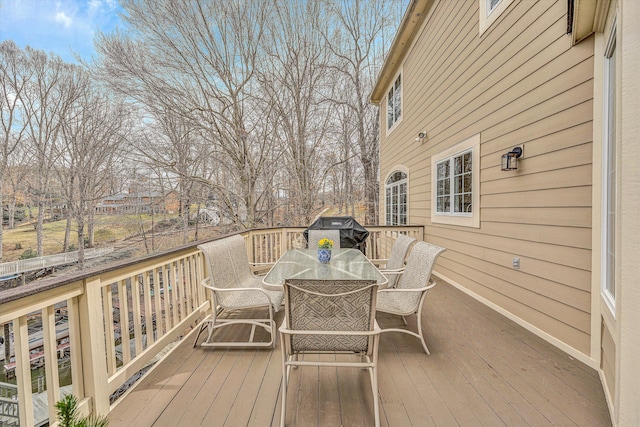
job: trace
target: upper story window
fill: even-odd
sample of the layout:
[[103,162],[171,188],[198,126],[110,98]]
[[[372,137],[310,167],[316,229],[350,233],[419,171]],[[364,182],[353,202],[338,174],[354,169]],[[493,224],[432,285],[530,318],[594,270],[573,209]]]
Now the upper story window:
[[475,227],[479,227],[479,174],[480,136],[476,135],[434,156],[431,161],[433,186],[432,193],[432,222]]
[[402,74],[399,74],[389,90],[387,96],[387,130],[391,129],[402,117]]
[[394,171],[385,182],[385,198],[386,220],[386,225],[407,225],[407,188],[408,178],[406,173],[401,171]]
[[507,8],[513,0],[479,0],[479,9],[480,13],[479,20],[479,34],[482,35],[491,25]]

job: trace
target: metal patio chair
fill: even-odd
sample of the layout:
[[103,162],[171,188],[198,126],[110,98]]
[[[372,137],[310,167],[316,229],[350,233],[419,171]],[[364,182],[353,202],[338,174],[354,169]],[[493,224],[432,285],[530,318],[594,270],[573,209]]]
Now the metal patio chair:
[[388,260],[375,260],[379,264],[384,264],[384,267],[380,268],[381,273],[383,273],[388,280],[387,288],[393,288],[396,286],[399,276],[403,273],[405,265],[405,260],[410,248],[416,241],[416,239],[403,234],[399,234],[393,246],[390,254]]
[[[275,348],[276,336],[276,325],[273,314],[280,309],[284,296],[284,292],[267,290],[263,286],[261,278],[253,274],[248,259],[244,240],[239,234],[229,237],[199,245],[198,247],[204,254],[208,265],[209,277],[202,282],[203,286],[211,291],[212,301],[212,313],[202,323],[194,344],[194,348],[202,331],[208,327],[208,338],[200,345],[211,347],[236,347],[240,346],[269,347]],[[252,326],[248,341],[211,341],[213,334],[219,328],[240,324],[247,324]],[[226,316],[232,312],[240,316],[243,311],[263,307],[268,310],[268,318],[247,318],[232,316]],[[269,333],[271,338],[269,342],[254,342],[254,338],[256,327],[262,327]]]
[[405,316],[416,314],[417,333],[408,329],[392,328],[385,328],[382,332],[402,332],[419,338],[426,353],[430,354],[424,338],[422,327],[422,307],[428,291],[437,284],[429,282],[434,263],[439,255],[447,249],[429,243],[420,241],[414,245],[407,260],[405,268],[399,279],[395,288],[382,289],[378,293],[376,311],[383,312],[401,316],[406,327],[407,323]]
[[[281,338],[283,367],[281,426],[285,426],[287,396],[290,368],[301,366],[358,367],[369,370],[373,398],[375,426],[379,426],[378,388],[377,375],[378,347],[380,330],[375,319],[377,285],[375,280],[343,280],[327,281],[321,280],[287,279],[284,284],[285,294],[285,318],[282,325],[279,329]],[[343,359],[330,361],[305,360],[303,355],[319,353],[349,353],[361,356],[354,360]]]

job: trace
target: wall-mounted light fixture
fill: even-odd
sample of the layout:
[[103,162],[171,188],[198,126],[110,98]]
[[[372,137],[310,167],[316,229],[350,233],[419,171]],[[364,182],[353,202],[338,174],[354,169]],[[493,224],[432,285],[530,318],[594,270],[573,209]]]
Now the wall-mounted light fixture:
[[517,159],[521,157],[523,152],[522,146],[515,147],[509,152],[503,155],[501,159],[501,170],[504,171],[517,170]]
[[417,142],[423,142],[427,135],[426,130],[424,131],[419,132],[417,138],[414,140]]

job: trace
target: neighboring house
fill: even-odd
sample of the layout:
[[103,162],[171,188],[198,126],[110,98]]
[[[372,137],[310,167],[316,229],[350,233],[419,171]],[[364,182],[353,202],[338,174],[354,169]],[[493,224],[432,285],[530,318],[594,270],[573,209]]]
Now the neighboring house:
[[[371,102],[380,105],[380,148],[381,212],[387,224],[424,224],[427,241],[449,248],[436,265],[436,275],[492,307],[599,372],[615,425],[640,425],[638,402],[640,391],[640,223],[637,218],[640,207],[640,0],[411,0],[373,92]],[[501,171],[501,158],[516,147],[524,149],[515,170]]]
[[178,211],[179,203],[178,198],[174,192],[164,194],[154,191],[147,191],[145,192],[133,192],[117,194],[103,198],[101,202],[96,206],[96,213],[101,214],[135,214],[142,213],[147,214],[156,213],[174,213]]

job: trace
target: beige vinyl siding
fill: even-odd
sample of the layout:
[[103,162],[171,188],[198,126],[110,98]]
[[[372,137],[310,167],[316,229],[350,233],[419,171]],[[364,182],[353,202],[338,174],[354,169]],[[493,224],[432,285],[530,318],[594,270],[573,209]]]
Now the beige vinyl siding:
[[[538,1],[514,1],[480,38],[478,34],[478,0],[436,1],[403,64],[403,122],[387,137],[381,136],[381,175],[385,176],[393,165],[401,164],[409,169],[409,224],[425,224],[426,240],[448,248],[436,267],[437,272],[511,313],[536,328],[586,355],[590,353],[592,180],[593,37],[573,47],[566,31],[566,2]],[[431,224],[431,176],[430,157],[479,132],[481,136],[481,158],[474,172],[481,173],[480,229]],[[524,157],[515,173],[500,171],[500,156],[519,144],[524,144]],[[512,258],[521,258],[521,270],[511,268]],[[426,129],[427,137],[423,142],[415,141],[417,133]],[[381,104],[381,118],[386,118],[384,100]]]
[[615,401],[615,393],[616,389],[615,384],[615,374],[616,370],[615,366],[616,356],[616,346],[610,330],[606,327],[607,324],[603,319],[602,324],[602,341],[601,339],[602,351],[601,368],[605,386],[613,401]]

